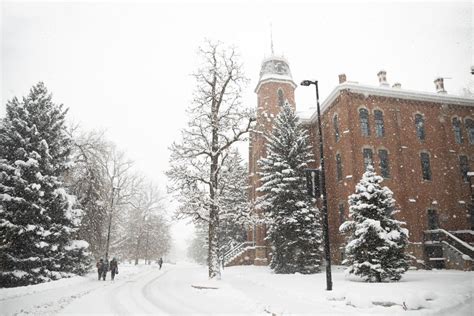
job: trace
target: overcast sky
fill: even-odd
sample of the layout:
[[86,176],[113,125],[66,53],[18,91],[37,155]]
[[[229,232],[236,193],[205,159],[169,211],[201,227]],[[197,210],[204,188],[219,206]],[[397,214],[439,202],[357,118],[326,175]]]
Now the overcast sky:
[[[107,129],[107,135],[135,161],[138,168],[164,187],[167,181],[162,172],[167,168],[169,154],[167,148],[178,136],[178,132],[186,123],[184,111],[191,99],[194,83],[189,74],[196,69],[196,50],[206,37],[235,45],[240,49],[246,74],[252,80],[244,96],[246,105],[256,106],[256,95],[252,92],[257,83],[261,60],[270,53],[270,23],[272,23],[275,52],[288,58],[295,82],[305,79],[318,79],[323,100],[338,83],[338,74],[346,73],[348,80],[377,85],[376,72],[385,68],[389,83],[402,82],[402,88],[434,92],[433,80],[437,76],[450,77],[444,84],[449,93],[457,94],[472,81],[469,69],[474,64],[473,49],[473,6],[471,1],[427,2],[395,2],[273,1],[231,1],[224,5],[222,1],[192,2],[177,1],[161,2],[36,2],[1,1],[1,94],[0,117],[5,116],[5,102],[15,96],[24,96],[37,81],[44,81],[56,101],[70,108],[70,119],[89,129]],[[297,109],[302,110],[314,104],[313,89],[298,88],[296,92]]]

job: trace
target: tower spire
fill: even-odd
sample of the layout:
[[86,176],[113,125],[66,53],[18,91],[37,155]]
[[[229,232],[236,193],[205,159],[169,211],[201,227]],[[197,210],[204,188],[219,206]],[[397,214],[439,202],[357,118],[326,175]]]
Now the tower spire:
[[270,33],[271,41],[271,52],[272,56],[274,55],[274,51],[273,36],[272,27],[272,23],[270,23],[270,31],[271,35]]

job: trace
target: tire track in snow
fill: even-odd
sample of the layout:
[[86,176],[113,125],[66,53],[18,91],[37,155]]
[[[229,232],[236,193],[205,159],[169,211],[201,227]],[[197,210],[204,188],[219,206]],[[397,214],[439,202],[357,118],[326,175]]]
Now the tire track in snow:
[[142,289],[143,296],[153,305],[160,310],[160,314],[176,315],[189,314],[196,314],[197,311],[184,306],[181,302],[176,299],[176,297],[167,293],[165,287],[160,291],[159,295],[155,295],[152,290],[152,286],[157,280],[171,272],[176,269],[170,269],[157,276],[148,282]]
[[125,279],[121,284],[114,288],[113,292],[110,296],[109,303],[116,314],[120,315],[141,314],[150,314],[156,313],[156,311],[152,311],[145,307],[142,300],[133,293],[140,290],[136,287],[141,288],[140,281],[146,277],[156,271],[152,270],[148,270],[140,274],[132,279]]

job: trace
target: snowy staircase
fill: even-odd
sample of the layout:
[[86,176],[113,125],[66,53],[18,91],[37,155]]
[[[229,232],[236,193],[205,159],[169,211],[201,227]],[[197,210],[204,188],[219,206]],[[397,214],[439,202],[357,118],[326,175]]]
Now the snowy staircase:
[[444,268],[452,269],[473,270],[474,247],[467,242],[456,236],[454,234],[443,229],[434,229],[432,230],[428,230],[424,232],[424,242],[425,260],[431,268],[441,269]]
[[240,264],[240,262],[237,262],[237,259],[242,259],[242,260],[239,261],[244,261],[242,256],[246,255],[250,256],[251,255],[247,253],[255,250],[255,243],[253,242],[244,242],[229,250],[223,255],[222,260],[224,266],[228,266]]

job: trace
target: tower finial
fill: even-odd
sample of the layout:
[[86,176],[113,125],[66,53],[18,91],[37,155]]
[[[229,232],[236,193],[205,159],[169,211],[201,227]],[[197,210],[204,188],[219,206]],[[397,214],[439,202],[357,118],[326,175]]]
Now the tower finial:
[[271,37],[271,54],[274,55],[274,49],[273,40],[272,27],[272,23],[270,23],[270,27],[271,35],[270,33]]

